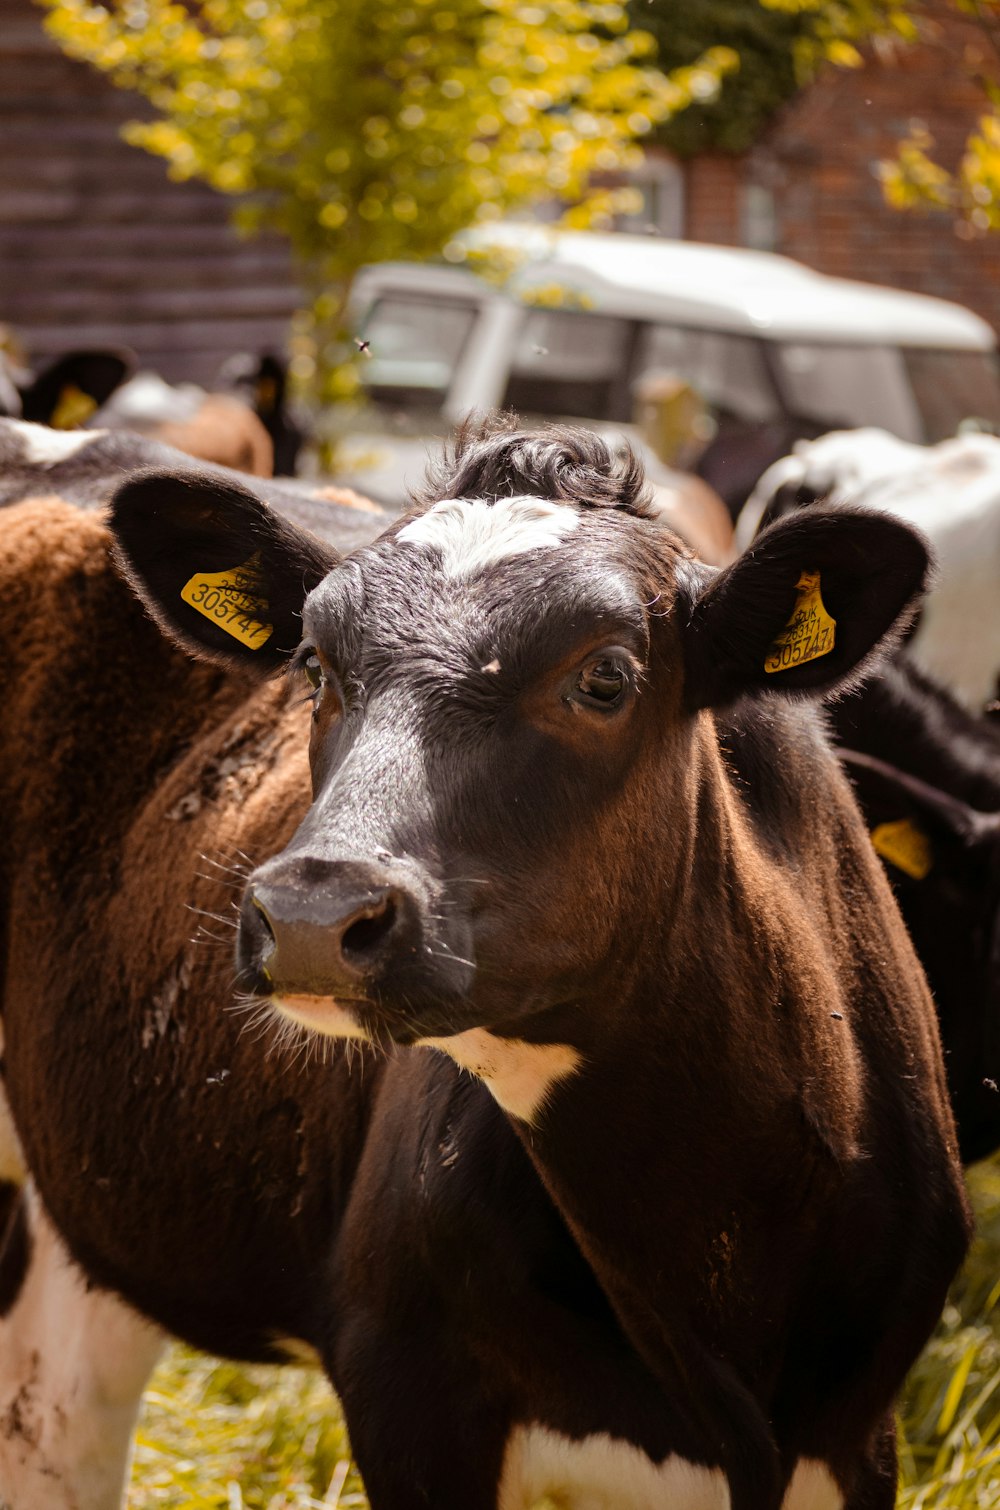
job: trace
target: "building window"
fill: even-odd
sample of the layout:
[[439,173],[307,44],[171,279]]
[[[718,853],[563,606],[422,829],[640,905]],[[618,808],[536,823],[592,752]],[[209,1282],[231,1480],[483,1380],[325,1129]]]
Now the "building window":
[[777,244],[777,223],[775,199],[773,191],[761,184],[747,183],[740,188],[740,233],[742,246],[756,250],[773,251]]
[[642,165],[628,176],[629,187],[638,190],[642,197],[642,205],[633,213],[616,217],[614,229],[625,232],[653,234],[680,239],[684,234],[684,181],[682,169],[676,161],[667,157],[651,154],[646,156]]

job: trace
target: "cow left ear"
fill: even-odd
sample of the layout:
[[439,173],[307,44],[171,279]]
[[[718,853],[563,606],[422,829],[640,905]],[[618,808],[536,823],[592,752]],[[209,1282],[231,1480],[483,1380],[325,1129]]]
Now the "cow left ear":
[[109,523],[115,538],[114,561],[164,632],[197,657],[228,665],[255,676],[267,676],[282,668],[301,640],[301,610],[306,596],[339,561],[338,555],[314,536],[290,523],[242,486],[218,473],[149,471],[134,474],[117,489],[112,499]]
[[687,623],[682,624],[688,704],[692,709],[725,705],[746,694],[824,695],[853,676],[879,644],[896,640],[911,620],[932,570],[928,545],[917,531],[888,516],[851,507],[815,507],[779,520],[761,534],[741,557],[688,597]]

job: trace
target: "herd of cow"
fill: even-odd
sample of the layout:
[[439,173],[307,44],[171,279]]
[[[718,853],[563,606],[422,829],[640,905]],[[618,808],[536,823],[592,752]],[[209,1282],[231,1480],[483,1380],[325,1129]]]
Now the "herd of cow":
[[229,431],[220,412],[181,439],[202,461],[116,425],[71,430],[0,418],[0,760],[4,1098],[0,1106],[0,1502],[12,1510],[114,1510],[120,1503],[141,1391],[168,1336],[244,1360],[315,1359],[338,1391],[373,1510],[528,1510],[547,1494],[577,1510],[890,1510],[897,1485],[892,1403],[939,1313],[971,1231],[960,1165],[1000,1148],[1000,725],[984,715],[1000,666],[996,589],[1000,440],[969,436],[926,451],[868,432],[821,438],[764,476],[736,529],[744,552],[697,531],[697,490],[649,488],[634,457],[584,430],[521,431],[509,416],[469,422],[401,519],[347,491],[248,475],[217,465]]

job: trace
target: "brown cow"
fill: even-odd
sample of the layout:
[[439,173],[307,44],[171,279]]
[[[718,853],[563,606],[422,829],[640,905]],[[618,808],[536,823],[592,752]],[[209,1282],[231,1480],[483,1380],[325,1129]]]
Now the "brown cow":
[[170,385],[151,372],[142,372],[120,387],[95,418],[94,424],[105,428],[124,430],[156,440],[201,460],[262,477],[270,477],[274,471],[274,444],[262,420],[242,397],[227,393],[210,393],[192,384]]
[[[5,1334],[0,1352],[0,1494],[17,1510],[104,1510],[114,1504],[139,1383],[157,1348],[146,1318],[204,1348],[252,1358],[316,1350],[341,1395],[373,1510],[525,1510],[546,1492],[600,1510],[889,1510],[895,1489],[892,1397],[933,1324],[968,1234],[931,1002],[856,808],[807,699],[851,675],[920,591],[927,557],[912,531],[866,513],[825,510],[784,521],[726,572],[702,567],[648,515],[641,475],[589,434],[535,435],[469,433],[422,510],[344,560],[228,478],[167,471],[139,473],[117,491],[111,519],[121,563],[159,624],[202,658],[192,662],[150,624],[109,568],[102,522],[61,505],[15,507],[4,516],[0,886],[5,912],[5,1071],[13,1122],[6,1171],[29,1176],[0,1267]],[[225,934],[250,869],[239,913],[240,982],[250,1006],[342,1036],[326,1062],[241,1036]],[[187,902],[217,914],[222,944],[188,945]],[[817,598],[836,626],[809,627]]]

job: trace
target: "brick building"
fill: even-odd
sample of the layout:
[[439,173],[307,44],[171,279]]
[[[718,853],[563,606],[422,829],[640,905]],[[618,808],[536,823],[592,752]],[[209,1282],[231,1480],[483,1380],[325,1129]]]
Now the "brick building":
[[878,160],[890,157],[915,118],[924,124],[938,143],[936,154],[949,167],[957,161],[972,122],[985,104],[973,79],[990,44],[976,23],[942,8],[925,41],[909,47],[895,45],[871,52],[864,70],[828,69],[781,110],[751,152],[740,158],[705,154],[683,166],[683,234],[691,239],[777,250],[823,271],[949,298],[971,307],[1000,331],[1000,236],[970,236],[948,213],[904,214],[886,206],[876,174]]
[[224,358],[235,352],[283,347],[290,316],[300,301],[284,243],[274,236],[241,241],[229,226],[232,202],[199,182],[172,183],[163,161],[125,144],[118,135],[122,123],[145,113],[144,101],[116,89],[97,71],[65,57],[43,29],[43,13],[31,0],[0,0],[0,321],[12,327],[35,360],[76,345],[125,343],[168,379],[210,383]]

